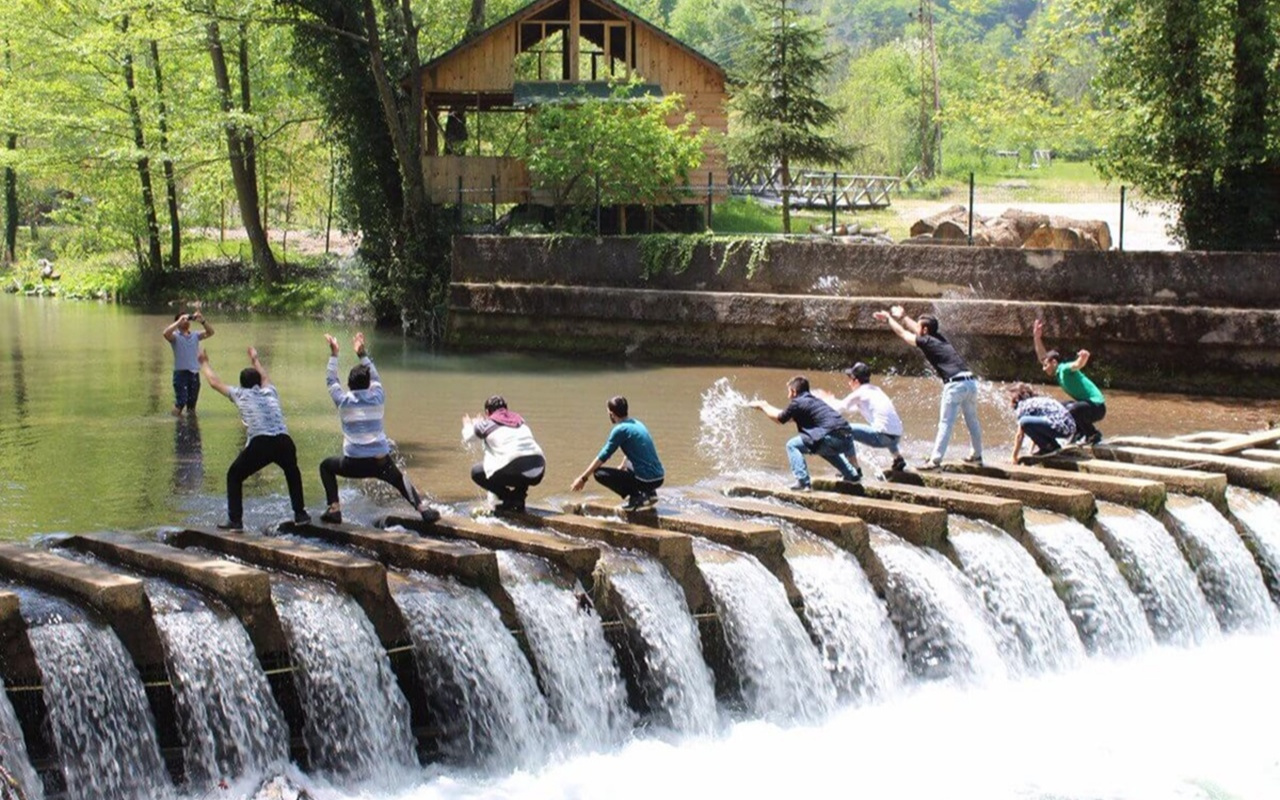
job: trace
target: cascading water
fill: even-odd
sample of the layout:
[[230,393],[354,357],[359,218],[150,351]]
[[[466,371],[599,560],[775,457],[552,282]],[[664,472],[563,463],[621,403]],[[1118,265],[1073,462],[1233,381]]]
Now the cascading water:
[[441,720],[448,720],[452,726],[443,731],[442,751],[447,760],[467,764],[482,763],[505,767],[531,766],[546,758],[552,733],[547,703],[539,691],[530,666],[514,637],[505,627],[497,609],[482,592],[447,579],[415,574],[413,583],[396,591],[395,600],[405,617],[414,645],[418,670]]
[[963,571],[978,586],[987,608],[999,623],[1012,633],[1024,666],[1033,673],[1062,669],[1078,665],[1085,657],[1084,647],[1065,607],[1054,591],[1052,583],[1040,570],[1029,553],[1003,530],[987,522],[952,515],[949,519],[949,540],[961,563]]
[[620,742],[629,734],[635,718],[627,704],[626,689],[612,650],[605,638],[599,617],[589,603],[581,604],[578,597],[585,595],[575,580],[572,586],[558,586],[556,573],[545,560],[536,557],[499,550],[497,555],[503,583],[514,601],[530,647],[537,662],[539,675],[555,721],[569,741],[590,749],[602,749]]
[[53,741],[61,760],[68,796],[76,800],[151,800],[172,795],[155,734],[155,729],[139,674],[118,638],[110,629],[91,621],[42,624],[29,628],[29,637],[41,672]]
[[942,555],[926,548],[917,548],[877,526],[870,526],[872,552],[885,570],[885,592],[889,615],[903,638],[908,663],[913,673],[927,681],[950,678],[981,682],[1006,678],[1008,671],[993,628],[971,582]]
[[886,609],[855,559],[834,545],[786,522],[779,522],[786,544],[786,556],[796,585],[804,600],[803,613],[810,629],[819,641],[822,660],[840,699],[851,702],[880,700],[898,693],[906,680],[902,641],[889,619]]
[[238,620],[205,607],[195,610],[156,614],[155,621],[166,652],[183,738],[187,785],[193,791],[209,790],[220,780],[264,773],[268,767],[286,763],[289,733],[282,714],[273,697],[248,636]]
[[1275,602],[1280,603],[1280,503],[1262,494],[1232,486],[1227,488],[1227,501],[1230,512],[1241,524],[1244,529],[1242,533],[1247,539],[1256,559],[1265,567],[1264,576],[1267,580],[1270,593]]
[[750,399],[734,388],[730,379],[721,377],[703,394],[699,415],[699,434],[698,451],[711,460],[715,475],[726,477],[741,477],[752,474],[752,470],[744,470],[744,465],[759,464],[767,460],[767,449],[762,439],[756,434],[750,418],[757,412],[748,405]]
[[295,679],[306,717],[304,737],[313,766],[326,774],[351,780],[390,779],[398,772],[417,765],[408,704],[395,681],[388,657],[368,619],[355,601],[324,586],[293,582],[273,581],[272,593],[295,666]]
[[2,680],[0,680],[0,762],[8,772],[8,777],[14,781],[24,797],[30,800],[38,800],[43,797],[42,783],[31,764],[20,725]]
[[1089,653],[1117,656],[1129,656],[1153,646],[1155,641],[1141,604],[1102,545],[1090,530],[1074,519],[1056,514],[1037,511],[1026,513],[1027,532],[1049,564],[1050,576],[1060,597],[1066,605]]
[[638,642],[643,658],[638,670],[647,706],[660,723],[679,733],[693,735],[707,734],[714,730],[718,719],[713,677],[703,658],[697,625],[689,613],[682,589],[659,563],[645,556],[609,550],[604,552],[598,568],[600,577],[617,603],[619,616]]
[[1199,643],[1217,636],[1220,632],[1217,620],[1194,575],[1170,533],[1160,522],[1146,512],[1099,500],[1097,520],[1101,535],[1113,559],[1141,603],[1151,628],[1159,641],[1183,645]]
[[817,651],[788,600],[781,583],[752,556],[709,544],[699,543],[695,547],[695,557],[710,589],[746,707],[752,715],[774,722],[815,722],[826,716],[835,706],[835,691]]
[[1165,505],[1173,524],[1172,530],[1196,572],[1197,578],[1223,629],[1229,631],[1240,629],[1256,630],[1275,624],[1277,612],[1269,597],[1259,568],[1233,526],[1207,500],[1172,494]]

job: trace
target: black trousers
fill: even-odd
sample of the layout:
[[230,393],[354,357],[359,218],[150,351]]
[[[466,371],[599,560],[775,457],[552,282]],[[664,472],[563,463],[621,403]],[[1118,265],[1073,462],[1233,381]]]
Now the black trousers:
[[1106,412],[1106,405],[1088,401],[1073,401],[1065,405],[1076,424],[1078,437],[1087,438],[1098,434],[1095,423],[1105,418]]
[[359,478],[377,478],[395,487],[405,499],[417,510],[421,504],[421,499],[416,489],[397,467],[390,455],[370,458],[330,457],[322,461],[319,468],[321,480],[325,490],[327,503],[331,506],[339,502],[338,487],[336,477]]
[[293,511],[297,514],[305,511],[302,480],[298,465],[295,443],[287,433],[271,436],[253,436],[229,468],[227,474],[227,492],[229,521],[241,523],[243,512],[242,484],[249,477],[271,464],[276,464],[284,471]]
[[503,504],[518,503],[523,504],[527,496],[529,487],[540,484],[545,476],[545,457],[536,455],[520,456],[491,475],[486,477],[482,464],[474,465],[471,471],[471,479],[479,486],[496,495]]
[[648,481],[639,479],[633,471],[618,468],[599,467],[594,474],[594,478],[597,482],[624,498],[629,498],[636,494],[654,494],[659,487],[664,483],[664,478]]

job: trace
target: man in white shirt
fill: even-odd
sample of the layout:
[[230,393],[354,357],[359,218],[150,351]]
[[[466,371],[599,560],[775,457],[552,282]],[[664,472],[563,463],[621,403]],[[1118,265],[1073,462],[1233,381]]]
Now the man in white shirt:
[[[883,390],[871,384],[872,369],[860,361],[844,371],[852,393],[841,399],[822,389],[812,392],[847,417],[851,417],[856,409],[867,423],[851,424],[854,441],[870,447],[888,449],[894,460],[891,468],[896,471],[905,470],[906,463],[899,450],[899,444],[904,431],[902,422],[891,400]],[[851,460],[857,468],[856,450]]]

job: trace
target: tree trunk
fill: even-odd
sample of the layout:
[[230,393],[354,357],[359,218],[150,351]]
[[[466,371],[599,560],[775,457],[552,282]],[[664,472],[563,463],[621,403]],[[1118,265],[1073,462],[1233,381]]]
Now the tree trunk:
[[[19,223],[19,213],[16,172],[11,166],[6,166],[4,173],[4,198],[5,216],[3,253],[0,257],[0,262],[7,263],[13,263],[16,259],[16,240]],[[16,151],[18,137],[14,132],[7,135],[6,148],[10,151]]]
[[[242,221],[251,245],[254,263],[267,283],[278,283],[282,278],[279,266],[270,248],[260,217],[257,184],[254,168],[252,133],[245,135],[238,125],[228,120],[225,124],[230,165]],[[212,60],[215,79],[224,113],[229,114],[233,109],[231,88],[219,26],[215,18],[207,26],[207,42]],[[243,107],[248,101],[247,75],[242,74],[241,101]]]
[[781,169],[780,174],[781,184],[782,182],[781,192],[783,227],[784,234],[791,234],[790,200],[791,190],[791,180],[788,157],[784,153],[780,160]]
[[163,171],[165,180],[171,243],[169,266],[171,270],[178,270],[181,266],[181,230],[175,173],[173,161],[169,148],[167,121],[167,112],[162,73],[157,41],[152,39],[150,45],[158,104],[160,145],[163,161]]
[[[143,207],[147,229],[147,254],[143,262],[144,270],[153,277],[163,273],[163,259],[160,242],[158,221],[151,178],[149,158],[146,154],[146,146],[143,125],[137,97],[132,53],[125,42],[125,51],[122,56],[122,68],[127,94],[127,100],[135,147],[139,153],[136,163],[141,185]],[[120,34],[127,34],[130,16],[124,15],[120,23]]]

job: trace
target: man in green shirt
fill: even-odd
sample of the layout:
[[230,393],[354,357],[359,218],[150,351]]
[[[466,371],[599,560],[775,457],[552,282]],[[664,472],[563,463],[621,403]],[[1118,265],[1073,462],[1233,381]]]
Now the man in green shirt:
[[1043,343],[1044,320],[1038,319],[1034,322],[1033,335],[1037,357],[1045,373],[1055,379],[1061,387],[1072,399],[1066,406],[1076,424],[1077,435],[1075,440],[1094,445],[1101,442],[1102,436],[1094,425],[1106,416],[1105,397],[1098,388],[1082,371],[1089,361],[1090,351],[1079,350],[1074,361],[1062,363],[1058,350],[1047,350]]

